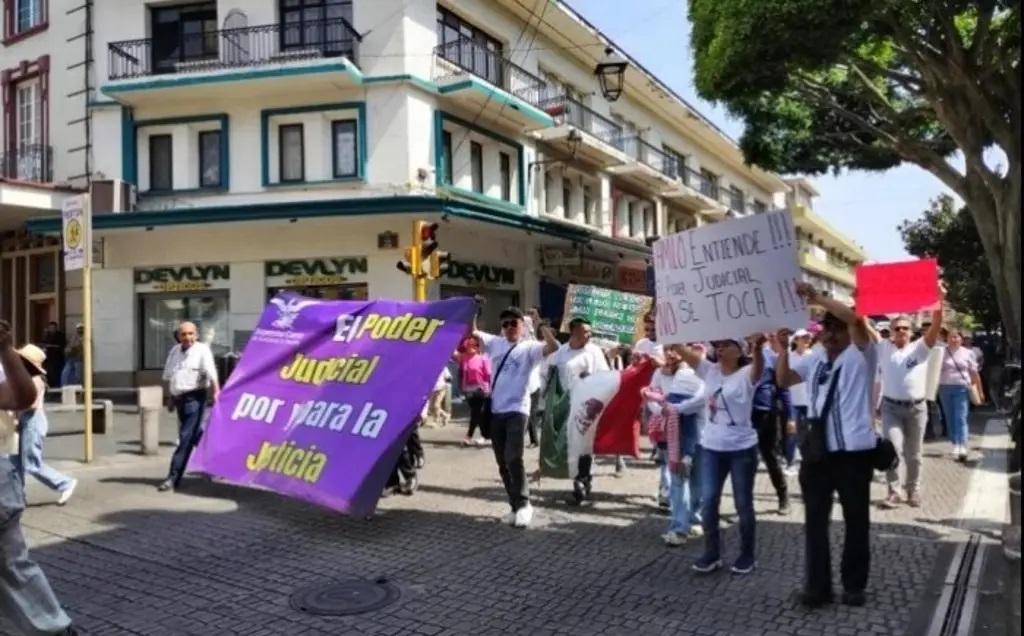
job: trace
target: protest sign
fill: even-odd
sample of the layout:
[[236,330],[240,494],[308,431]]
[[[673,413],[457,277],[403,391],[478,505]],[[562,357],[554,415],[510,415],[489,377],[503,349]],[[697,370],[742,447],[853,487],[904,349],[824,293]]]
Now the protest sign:
[[358,516],[372,513],[401,450],[440,373],[466,332],[477,305],[469,297],[425,303],[386,301],[323,301],[282,293],[271,299],[243,352],[240,361],[213,408],[209,422],[189,468],[241,485],[258,486]]
[[856,268],[856,308],[859,315],[864,316],[875,314],[902,313],[911,313],[935,307],[940,300],[938,282],[938,267],[936,259],[915,259],[917,260],[861,265]]
[[651,308],[651,298],[644,296],[590,285],[569,285],[566,296],[561,327],[561,332],[568,332],[568,323],[574,318],[585,318],[590,322],[593,335],[593,342],[608,345],[631,344],[643,336],[643,317]]
[[772,331],[785,327],[796,329],[807,325],[808,307],[795,291],[800,275],[797,252],[798,246],[790,213],[779,210],[707,225],[662,238],[653,245],[656,292],[656,320],[658,341],[668,344],[742,337],[751,333]]

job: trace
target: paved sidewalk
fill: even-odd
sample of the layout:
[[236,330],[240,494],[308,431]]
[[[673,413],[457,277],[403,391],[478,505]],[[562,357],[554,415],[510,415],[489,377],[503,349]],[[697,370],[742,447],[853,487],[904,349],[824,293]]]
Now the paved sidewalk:
[[[82,483],[70,505],[57,509],[50,494],[31,484],[24,525],[34,550],[68,608],[87,633],[102,636],[142,635],[207,636],[224,634],[267,635],[546,635],[853,636],[861,634],[921,636],[920,622],[937,598],[936,572],[945,573],[954,542],[964,538],[956,520],[972,469],[947,460],[948,444],[932,442],[927,449],[925,508],[875,512],[871,593],[867,608],[836,607],[807,614],[792,601],[803,570],[800,500],[789,517],[777,517],[766,474],[758,476],[758,571],[744,578],[721,574],[696,579],[688,569],[700,550],[700,542],[669,550],[657,540],[667,522],[651,505],[657,473],[647,462],[635,462],[622,478],[614,478],[610,461],[599,465],[594,507],[573,511],[562,503],[569,483],[546,480],[536,492],[536,526],[525,531],[502,526],[494,519],[505,511],[490,450],[462,448],[458,422],[445,429],[425,431],[427,463],[418,495],[385,499],[373,521],[352,519],[263,492],[197,481],[183,494],[160,494],[153,489],[166,470],[167,457],[125,460],[77,471]],[[401,600],[373,613],[343,618],[320,618],[291,610],[288,596],[305,584],[351,577],[385,578],[401,590]],[[725,531],[726,557],[736,556],[736,536],[733,528]],[[837,564],[842,523],[833,528]],[[1,634],[15,633],[0,621]],[[733,511],[727,495],[723,512]]]

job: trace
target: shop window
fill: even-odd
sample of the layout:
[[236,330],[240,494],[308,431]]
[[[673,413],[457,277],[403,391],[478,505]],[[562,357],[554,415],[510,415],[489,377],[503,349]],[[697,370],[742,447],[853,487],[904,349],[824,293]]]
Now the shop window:
[[221,169],[223,158],[221,154],[221,140],[222,131],[217,130],[199,132],[199,153],[200,187],[207,188],[213,188],[222,186]]
[[466,287],[454,285],[442,285],[440,289],[440,299],[446,299],[451,298],[481,296],[485,301],[482,307],[482,313],[479,318],[479,325],[482,330],[492,333],[498,333],[500,329],[500,313],[505,309],[511,306],[519,306],[519,292],[475,287]]
[[30,289],[32,294],[55,293],[57,288],[57,270],[56,254],[48,252],[31,255],[30,273],[31,281]]
[[230,351],[232,341],[229,329],[229,293],[215,291],[199,294],[139,294],[141,356],[141,368],[146,370],[163,369],[168,352],[175,344],[174,333],[180,323],[187,320],[196,324],[200,340],[210,346],[215,356],[221,356]]
[[279,178],[282,183],[291,183],[304,181],[305,177],[304,146],[304,128],[302,124],[285,124],[278,127],[279,141]]
[[285,291],[296,293],[309,298],[328,300],[348,300],[363,301],[368,300],[368,285],[363,283],[298,287],[293,286],[281,287],[272,287],[268,289],[267,296],[268,301],[280,292]]
[[171,134],[162,134],[149,136],[149,191],[169,191],[173,189],[173,140]]
[[341,120],[332,122],[332,154],[333,178],[350,178],[358,176],[358,164],[359,160],[358,149],[358,129],[356,120]]

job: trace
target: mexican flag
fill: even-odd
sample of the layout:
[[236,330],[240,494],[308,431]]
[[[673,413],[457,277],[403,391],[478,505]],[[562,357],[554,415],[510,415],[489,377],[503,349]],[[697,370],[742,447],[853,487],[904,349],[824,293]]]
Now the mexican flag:
[[645,361],[625,369],[598,372],[576,383],[571,393],[567,393],[560,383],[556,371],[548,384],[541,450],[541,474],[553,478],[574,478],[579,457],[583,455],[624,455],[638,457],[640,450],[639,438],[640,426],[638,418],[642,402],[639,390],[649,385],[655,368],[651,362]]

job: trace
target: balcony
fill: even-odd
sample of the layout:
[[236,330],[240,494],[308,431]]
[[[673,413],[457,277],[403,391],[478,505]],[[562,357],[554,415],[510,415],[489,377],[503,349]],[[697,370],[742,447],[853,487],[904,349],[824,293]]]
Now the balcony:
[[840,284],[849,287],[855,287],[855,276],[851,268],[844,268],[833,265],[826,260],[819,259],[814,255],[807,252],[802,249],[799,255],[799,264],[802,269]]
[[578,155],[604,168],[626,164],[635,160],[625,152],[625,142],[622,128],[612,120],[601,115],[577,100],[564,94],[552,94],[542,105],[542,110],[553,118],[555,125],[537,132],[536,136],[542,140],[556,145],[561,144],[563,152],[570,152],[570,140],[575,136],[580,140],[576,151]]
[[622,165],[609,168],[609,172],[620,176],[625,180],[633,182],[641,187],[661,195],[666,191],[670,191],[678,187],[679,183],[677,177],[678,169],[676,159],[638,136],[634,136],[623,139],[623,150],[634,161]]
[[51,146],[38,144],[26,144],[0,152],[0,175],[5,179],[34,183],[47,184],[53,182],[52,161],[53,150]]
[[662,196],[676,201],[695,211],[709,214],[716,218],[724,218],[726,210],[719,202],[719,187],[708,177],[702,173],[686,166],[682,166],[677,169],[678,178],[674,186],[663,192]]
[[464,114],[476,121],[500,127],[513,127],[522,133],[552,126],[553,121],[540,107],[548,88],[544,81],[481,44],[464,37],[460,40],[435,47],[433,79],[450,110]]
[[186,35],[174,40],[151,38],[109,43],[107,54],[108,83],[102,87],[102,92],[125,105],[138,106],[216,99],[235,101],[292,93],[316,95],[323,101],[329,101],[331,93],[360,84],[363,76],[356,66],[360,36],[344,18],[291,24],[276,24],[226,29]]

